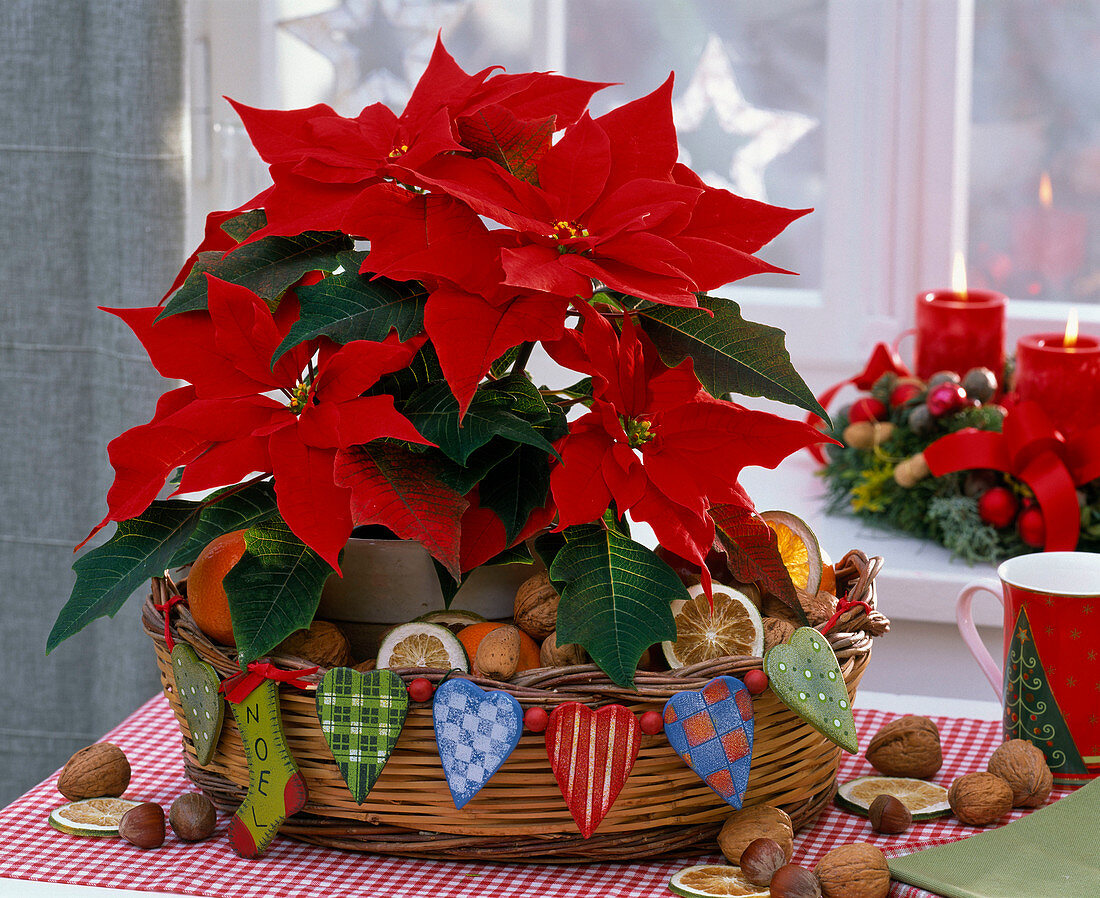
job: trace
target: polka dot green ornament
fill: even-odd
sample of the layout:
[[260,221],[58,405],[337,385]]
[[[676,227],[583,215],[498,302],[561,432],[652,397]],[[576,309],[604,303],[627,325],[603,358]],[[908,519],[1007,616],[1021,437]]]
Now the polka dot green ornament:
[[217,745],[223,722],[225,705],[223,698],[219,691],[220,679],[212,665],[201,660],[193,648],[187,644],[178,643],[172,648],[171,661],[177,694],[184,711],[198,763],[205,767],[210,761]]
[[858,750],[858,740],[848,692],[836,657],[826,638],[816,629],[804,627],[796,630],[787,643],[774,646],[765,654],[764,667],[772,691],[789,709],[846,751],[855,754]]

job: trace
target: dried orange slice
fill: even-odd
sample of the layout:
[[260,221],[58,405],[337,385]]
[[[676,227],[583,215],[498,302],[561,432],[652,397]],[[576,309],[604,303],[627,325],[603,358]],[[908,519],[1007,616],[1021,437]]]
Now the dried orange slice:
[[750,883],[744,876],[739,867],[731,865],[706,864],[689,867],[679,871],[669,880],[669,889],[674,893],[685,898],[728,898],[733,895],[742,898],[766,898],[770,894],[768,889]]
[[677,629],[676,640],[662,642],[663,651],[670,668],[676,669],[702,661],[728,656],[745,656],[760,657],[763,653],[763,624],[759,611],[748,596],[731,587],[716,583],[713,586],[713,610],[701,585],[690,587],[688,600],[674,602],[672,607]]
[[454,634],[446,627],[439,624],[412,622],[394,627],[383,639],[377,658],[377,669],[414,667],[469,671],[469,664],[465,650]]
[[816,595],[821,588],[823,568],[823,553],[815,534],[803,520],[786,511],[768,511],[760,513],[761,517],[776,534],[778,550],[796,588]]
[[50,814],[49,823],[52,827],[70,835],[89,836],[118,836],[119,821],[126,812],[141,802],[112,797],[99,797],[72,802],[56,809]]
[[895,797],[911,811],[914,821],[925,820],[945,815],[951,812],[946,789],[924,780],[900,777],[866,776],[846,782],[838,788],[836,800],[840,806],[851,812],[867,816],[871,804],[879,795],[886,794]]

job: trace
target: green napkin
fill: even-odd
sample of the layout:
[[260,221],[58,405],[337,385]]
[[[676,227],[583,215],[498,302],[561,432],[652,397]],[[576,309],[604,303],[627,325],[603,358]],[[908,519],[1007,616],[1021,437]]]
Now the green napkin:
[[946,845],[934,847],[888,861],[892,875],[896,879],[951,898],[1095,898],[1100,895],[1100,778],[1058,801],[1005,826]]

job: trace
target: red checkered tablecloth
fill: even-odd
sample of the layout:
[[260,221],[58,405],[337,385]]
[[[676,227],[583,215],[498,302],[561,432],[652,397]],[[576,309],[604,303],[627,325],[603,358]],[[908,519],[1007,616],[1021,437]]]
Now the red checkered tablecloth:
[[[511,898],[589,896],[632,898],[671,895],[665,884],[674,871],[699,859],[679,862],[558,866],[508,865],[404,860],[324,849],[278,837],[264,857],[253,862],[240,859],[222,837],[188,845],[169,835],[162,849],[144,852],[120,839],[93,839],[64,835],[47,826],[48,814],[65,801],[56,790],[56,774],[0,812],[0,877],[226,898],[356,898],[367,894],[401,898]],[[120,746],[131,761],[133,775],[126,797],[155,801],[167,808],[177,795],[194,788],[184,779],[178,727],[163,696],[154,697],[104,738]],[[978,831],[947,818],[914,825],[905,835],[889,837],[873,835],[866,820],[831,807],[796,840],[795,861],[810,867],[832,846],[864,839],[896,853],[964,838]],[[946,786],[961,773],[981,770],[1000,739],[999,724],[966,719],[934,718],[941,731],[945,759],[935,781]],[[894,714],[878,711],[855,711],[862,745]],[[873,772],[862,756],[844,756],[840,771],[841,781]],[[892,895],[916,898],[929,893],[895,883]],[[227,818],[219,817],[219,833],[224,833]],[[706,860],[722,862],[720,855]]]

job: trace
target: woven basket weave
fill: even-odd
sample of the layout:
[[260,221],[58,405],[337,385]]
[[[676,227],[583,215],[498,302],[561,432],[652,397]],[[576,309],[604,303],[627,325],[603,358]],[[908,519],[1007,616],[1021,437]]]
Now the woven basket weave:
[[[281,827],[282,835],[330,847],[412,857],[551,862],[634,860],[712,851],[716,833],[731,811],[674,752],[663,735],[642,736],[638,759],[616,802],[591,839],[582,838],[552,775],[542,735],[525,733],[511,757],[462,811],[455,809],[438,756],[430,706],[411,705],[401,737],[380,778],[361,806],[354,802],[325,743],[315,712],[314,691],[279,685],[284,733],[309,789],[309,804]],[[812,821],[834,795],[840,749],[787,709],[769,690],[754,698],[755,728],[751,773],[744,805],[770,804],[788,811],[797,829]],[[704,662],[672,672],[638,672],[634,690],[616,686],[594,665],[529,670],[508,683],[472,677],[479,686],[511,692],[524,708],[578,701],[594,707],[616,701],[636,713],[657,710],[677,691],[699,688],[718,674],[738,676],[761,665],[761,659],[741,657]],[[182,731],[186,774],[224,811],[232,813],[245,797],[249,775],[240,735],[229,713],[213,758],[205,768],[198,766],[185,717],[175,691],[162,614],[152,606],[168,597],[165,581],[153,580],[153,594],[143,608],[143,625],[154,643],[162,684]],[[848,587],[848,598],[867,602],[872,612],[857,607],[844,614],[827,636],[837,656],[850,696],[854,696],[870,656],[872,636],[885,632],[889,623],[875,608],[874,577],[882,562],[851,551],[838,567],[838,583]],[[212,643],[199,630],[183,604],[168,612],[173,639],[189,644],[225,678],[238,671],[232,650]],[[406,682],[421,675],[436,683],[445,675],[439,670],[397,669]],[[288,670],[313,666],[301,658],[274,654],[271,659]],[[317,682],[324,671],[304,679]]]

